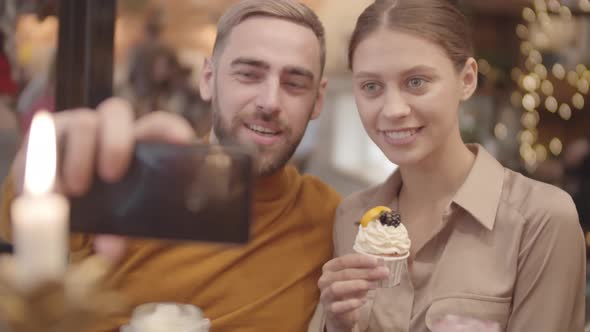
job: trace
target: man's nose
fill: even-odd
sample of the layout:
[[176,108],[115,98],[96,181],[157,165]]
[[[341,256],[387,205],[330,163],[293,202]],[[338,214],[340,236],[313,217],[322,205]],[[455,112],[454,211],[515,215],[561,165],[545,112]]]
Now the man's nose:
[[257,100],[256,101],[256,110],[269,115],[273,114],[279,111],[280,107],[280,82],[277,80],[269,80],[265,84],[261,86],[261,91],[259,91]]

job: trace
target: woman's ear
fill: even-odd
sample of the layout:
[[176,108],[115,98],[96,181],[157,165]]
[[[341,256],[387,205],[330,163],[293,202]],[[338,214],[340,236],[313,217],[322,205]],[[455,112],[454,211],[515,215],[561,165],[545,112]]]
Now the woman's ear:
[[478,65],[476,60],[471,56],[466,62],[464,67],[460,74],[461,94],[461,100],[465,101],[471,97],[477,88],[478,82]]

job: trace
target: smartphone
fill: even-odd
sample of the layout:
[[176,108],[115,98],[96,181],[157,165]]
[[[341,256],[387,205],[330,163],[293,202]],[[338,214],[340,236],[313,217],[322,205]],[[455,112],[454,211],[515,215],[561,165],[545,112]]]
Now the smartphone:
[[181,145],[144,142],[136,145],[130,167],[124,178],[115,183],[107,183],[96,177],[88,193],[81,197],[71,199],[70,229],[74,233],[111,234],[125,236],[169,240],[214,242],[242,244],[247,242],[250,235],[252,190],[253,184],[253,161],[252,154],[242,147],[201,144]]

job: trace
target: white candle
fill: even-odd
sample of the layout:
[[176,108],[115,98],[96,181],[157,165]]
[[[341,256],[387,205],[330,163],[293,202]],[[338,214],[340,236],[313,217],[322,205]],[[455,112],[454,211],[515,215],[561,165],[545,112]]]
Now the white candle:
[[24,193],[13,202],[12,209],[12,220],[15,257],[18,278],[27,289],[42,282],[61,278],[64,274],[67,267],[68,243],[68,227],[69,203],[65,197],[53,192],[56,170],[57,159],[56,136],[55,125],[50,114],[46,112],[38,112],[32,122],[27,150],[24,185]]

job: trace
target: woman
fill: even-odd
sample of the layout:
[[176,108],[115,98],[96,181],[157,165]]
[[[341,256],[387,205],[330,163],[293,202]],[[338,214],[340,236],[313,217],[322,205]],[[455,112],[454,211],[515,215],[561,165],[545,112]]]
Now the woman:
[[[349,48],[349,62],[352,70],[357,107],[366,132],[398,170],[382,184],[348,197],[339,207],[335,224],[335,258],[326,264],[320,281],[321,304],[312,324],[330,331],[429,331],[448,314],[498,323],[505,331],[581,331],[584,322],[585,246],[574,204],[566,193],[552,186],[534,181],[503,167],[479,145],[467,145],[461,140],[458,121],[460,104],[472,95],[477,85],[477,64],[474,59],[468,24],[465,18],[448,0],[382,0],[371,4],[359,17]],[[400,213],[411,240],[410,255],[399,286],[376,289],[376,282],[387,277],[388,271],[378,260],[357,254],[352,251],[359,220],[368,209],[382,204]]]

